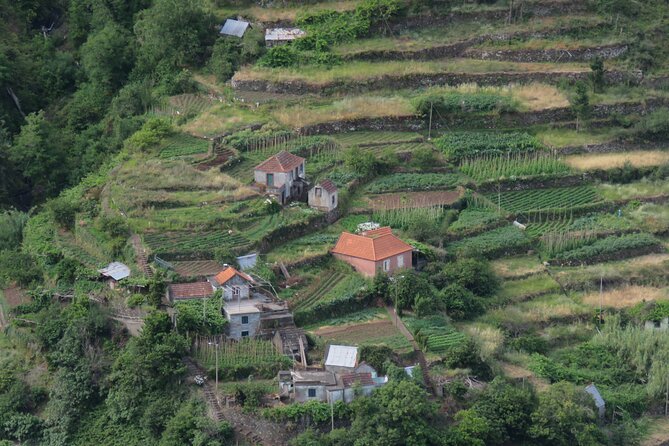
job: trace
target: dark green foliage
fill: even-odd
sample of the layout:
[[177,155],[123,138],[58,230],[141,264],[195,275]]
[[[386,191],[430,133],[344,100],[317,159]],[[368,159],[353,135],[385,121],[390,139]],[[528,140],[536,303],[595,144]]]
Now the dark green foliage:
[[187,404],[184,404],[168,422],[160,440],[159,446],[184,446],[182,445],[222,446],[226,444],[231,444],[233,436],[233,431],[230,425],[226,422],[216,423],[203,416],[205,411],[202,403],[198,401],[192,401]]
[[510,441],[515,442],[526,438],[528,429],[531,423],[531,416],[533,409],[536,405],[535,397],[530,390],[525,390],[507,383],[502,378],[495,378],[474,405],[473,410],[486,419],[489,429],[487,433],[486,444],[504,444]]
[[326,402],[314,401],[309,401],[302,404],[294,404],[262,410],[262,416],[280,423],[291,422],[298,423],[304,420],[308,420],[316,424],[322,424],[329,423],[333,412],[335,420],[346,420],[350,419],[352,412],[351,407],[342,401],[338,401],[332,406]]
[[197,333],[207,335],[217,335],[223,333],[227,322],[220,310],[221,302],[219,297],[215,296],[208,299],[189,300],[181,302],[175,303],[175,309],[177,313],[177,326],[180,332],[185,333]]
[[463,259],[452,263],[447,264],[444,268],[444,273],[447,280],[469,290],[476,295],[485,297],[494,295],[499,287],[499,280],[493,271],[489,262],[483,260],[471,259]]
[[597,58],[591,63],[590,67],[592,71],[590,75],[590,79],[595,93],[601,92],[605,86],[604,70],[604,66],[602,58]]
[[581,124],[589,119],[592,111],[590,101],[587,85],[583,82],[577,82],[574,94],[571,98],[571,105],[572,109],[576,115],[579,129]]
[[441,114],[462,113],[493,112],[504,112],[513,110],[515,107],[510,97],[494,93],[479,92],[477,93],[467,93],[451,92],[443,95],[433,95],[419,98],[415,105],[417,113],[425,117],[429,117],[431,111],[433,120],[439,119]]
[[172,126],[167,120],[158,118],[153,118],[146,121],[140,130],[136,132],[129,138],[125,141],[124,146],[130,150],[137,151],[146,151],[151,148],[156,146],[167,136],[172,132]]
[[500,154],[524,152],[529,152],[543,149],[543,145],[534,137],[526,133],[457,132],[450,132],[445,135],[435,140],[434,143],[451,160],[456,161],[462,158],[485,154]]
[[572,263],[589,260],[626,251],[648,248],[658,246],[658,240],[649,234],[641,233],[634,233],[617,236],[613,236],[602,239],[596,239],[590,244],[556,254],[555,259],[559,261]]
[[380,375],[384,374],[386,371],[386,364],[394,355],[392,349],[386,346],[364,345],[360,347],[360,360],[365,362],[372,366]]
[[520,336],[512,338],[508,341],[508,346],[511,348],[529,353],[538,353],[545,354],[547,351],[549,346],[547,341],[540,336],[533,334],[525,334]]
[[391,282],[389,293],[385,299],[391,303],[399,310],[412,308],[413,304],[418,295],[426,298],[434,299],[435,293],[426,278],[422,275],[413,271],[409,270],[404,272],[400,275],[396,275]]
[[109,91],[115,91],[123,85],[134,63],[132,36],[126,29],[110,21],[104,28],[90,36],[81,48],[82,63],[89,80],[93,83],[102,87]]
[[600,439],[601,435],[595,423],[596,419],[593,400],[585,391],[568,383],[559,383],[554,385],[547,391],[540,394],[538,406],[531,416],[532,424],[528,431],[531,437],[542,444],[549,444],[558,446],[589,445],[601,444]]
[[352,147],[344,153],[344,160],[345,166],[353,172],[359,177],[365,178],[369,178],[379,173],[378,170],[378,163],[372,151],[364,151],[356,147]]
[[442,290],[441,298],[443,302],[443,306],[448,315],[455,320],[464,320],[473,318],[483,313],[484,307],[480,298],[476,296],[471,291],[456,283],[452,283]]
[[7,286],[14,282],[23,287],[29,286],[38,281],[43,277],[40,269],[35,262],[31,255],[16,251],[4,250],[0,250],[0,285]]
[[4,212],[0,212],[0,251],[5,250],[15,249],[20,246],[23,236],[23,229],[28,219],[28,214],[14,210],[9,210]]
[[669,109],[665,108],[660,108],[646,115],[635,125],[634,130],[637,132],[654,139],[661,139],[669,135]]

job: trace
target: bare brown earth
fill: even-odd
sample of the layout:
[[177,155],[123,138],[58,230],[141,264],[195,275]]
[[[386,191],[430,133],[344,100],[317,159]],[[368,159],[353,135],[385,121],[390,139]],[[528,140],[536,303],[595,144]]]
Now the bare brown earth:
[[428,191],[424,192],[415,192],[395,193],[378,195],[369,199],[371,208],[375,210],[381,210],[409,208],[421,208],[439,205],[450,205],[456,202],[460,197],[460,192],[456,191]]
[[3,290],[4,297],[7,303],[10,308],[13,308],[21,304],[28,303],[30,298],[25,294],[21,288],[15,286]]

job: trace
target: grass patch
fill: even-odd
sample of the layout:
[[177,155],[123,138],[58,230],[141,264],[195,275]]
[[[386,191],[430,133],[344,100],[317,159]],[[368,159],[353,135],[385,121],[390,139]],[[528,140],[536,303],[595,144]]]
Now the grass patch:
[[584,296],[582,302],[592,307],[599,308],[600,302],[603,307],[616,308],[624,308],[631,307],[641,302],[665,299],[669,299],[669,289],[665,288],[659,288],[644,286],[624,286],[626,287],[606,291],[602,293],[596,292],[590,293]]
[[669,195],[669,181],[652,181],[644,179],[640,181],[626,184],[602,184],[597,187],[597,192],[602,195],[605,199],[614,201],[618,200],[641,199],[649,197]]
[[201,137],[211,138],[225,133],[240,130],[253,124],[265,124],[271,120],[263,111],[263,109],[254,109],[226,103],[218,103],[199,114],[193,119],[180,127],[182,131]]
[[381,76],[395,76],[446,73],[483,73],[506,72],[551,72],[556,73],[589,71],[588,64],[572,63],[557,64],[549,63],[521,63],[477,60],[471,59],[446,59],[429,61],[387,61],[378,63],[357,61],[335,66],[330,69],[316,66],[305,66],[297,68],[278,68],[244,67],[234,75],[234,79],[239,81],[262,80],[277,82],[288,82],[299,81],[314,85],[322,85],[338,80],[345,80],[358,81]]
[[587,130],[588,131],[578,131],[569,129],[557,128],[549,128],[540,130],[536,133],[536,137],[545,145],[556,148],[582,146],[586,145],[599,144],[611,141],[617,138],[621,132],[620,128],[608,127],[607,128]]
[[416,173],[401,173],[387,176],[381,177],[371,182],[366,189],[369,193],[376,194],[405,191],[422,191],[431,190],[450,189],[466,182],[461,175],[455,174],[427,173],[422,174]]
[[481,256],[492,259],[505,255],[511,255],[530,248],[530,241],[526,236],[524,232],[514,226],[509,225],[492,230],[473,237],[467,238],[448,244],[446,247],[447,252],[455,254],[458,257],[464,256],[477,257]]
[[388,318],[386,313],[385,317],[380,320],[374,320],[333,327],[324,327],[314,331],[314,334],[319,336],[329,343],[356,345],[381,345],[389,347],[395,351],[406,353],[411,351],[412,347],[408,340],[399,331]]
[[627,162],[635,167],[643,167],[658,166],[669,162],[669,151],[651,150],[653,151],[638,151],[622,153],[590,154],[567,156],[564,161],[568,165],[576,169],[585,171],[598,169],[605,170],[623,167]]
[[508,280],[503,283],[501,288],[496,297],[503,303],[506,302],[519,302],[524,301],[536,296],[544,294],[559,292],[560,290],[559,284],[547,274],[538,274],[524,279],[514,280]]
[[515,257],[509,257],[502,259],[496,260],[492,262],[492,268],[498,276],[504,279],[512,279],[521,276],[538,273],[544,270],[544,266],[540,262],[535,256],[517,256]]

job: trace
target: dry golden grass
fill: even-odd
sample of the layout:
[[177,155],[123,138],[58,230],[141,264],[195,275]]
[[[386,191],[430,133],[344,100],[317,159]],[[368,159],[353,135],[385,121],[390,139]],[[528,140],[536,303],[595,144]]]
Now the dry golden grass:
[[482,358],[487,361],[494,358],[501,350],[504,342],[504,334],[500,329],[484,324],[471,324],[463,327],[465,332],[471,336],[477,343],[480,349],[480,353]]
[[265,124],[268,120],[261,112],[256,109],[244,108],[224,103],[217,103],[208,109],[200,113],[193,119],[182,125],[181,130],[187,133],[200,137],[214,137],[228,131],[234,131],[252,124]]
[[545,270],[545,268],[536,257],[530,256],[519,256],[517,257],[508,257],[491,262],[493,269],[497,275],[503,278],[512,278],[528,274],[541,272]]
[[636,167],[658,166],[669,162],[669,151],[663,151],[655,150],[653,151],[639,151],[620,153],[594,154],[576,155],[566,157],[565,162],[572,167],[580,170],[609,169],[622,167],[627,161]]
[[647,435],[641,442],[641,446],[661,446],[666,444],[667,438],[669,438],[669,418],[661,417],[651,420]]
[[550,108],[563,107],[569,106],[569,101],[565,94],[553,86],[539,83],[533,83],[526,85],[515,85],[510,87],[512,95],[531,110],[542,110]]
[[[607,291],[601,294],[601,302],[604,307],[617,308],[622,308],[634,306],[639,302],[669,298],[669,293],[667,289],[639,286],[628,286],[623,288]],[[585,295],[582,303],[595,307],[599,307],[600,303],[600,292]]]
[[215,10],[216,14],[221,17],[229,16],[232,11],[236,15],[240,15],[243,17],[263,22],[288,21],[294,21],[298,14],[304,11],[314,12],[322,10],[329,10],[344,11],[353,10],[360,2],[360,0],[343,0],[339,1],[329,1],[311,4],[307,6],[277,7],[268,7],[252,6],[244,9],[236,8],[223,8]]
[[316,123],[352,119],[366,117],[378,117],[408,115],[414,114],[413,108],[407,99],[399,97],[384,97],[364,96],[347,98],[337,101],[325,107],[311,108],[300,106],[289,107],[278,110],[273,113],[274,118],[282,124],[297,128]]

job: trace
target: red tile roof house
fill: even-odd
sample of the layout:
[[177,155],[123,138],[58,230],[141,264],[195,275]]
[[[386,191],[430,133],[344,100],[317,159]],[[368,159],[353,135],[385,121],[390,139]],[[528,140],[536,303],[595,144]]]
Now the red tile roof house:
[[328,212],[334,210],[338,204],[338,197],[337,188],[333,182],[327,179],[315,185],[308,193],[308,203],[311,207]]
[[180,300],[209,298],[209,297],[213,296],[215,290],[209,282],[203,281],[205,282],[182,283],[178,284],[170,284],[167,288],[167,296],[169,301],[172,302]]
[[350,264],[360,273],[368,277],[373,277],[379,272],[391,274],[398,270],[412,268],[412,255],[413,247],[393,235],[390,227],[383,227],[377,229],[363,232],[359,235],[346,232],[342,233],[331,253],[337,258]]
[[305,184],[305,159],[286,151],[282,151],[274,155],[255,167],[254,172],[254,179],[255,183],[263,187],[268,194],[276,195],[281,204],[285,204],[292,198],[296,198],[301,196],[303,192]]

